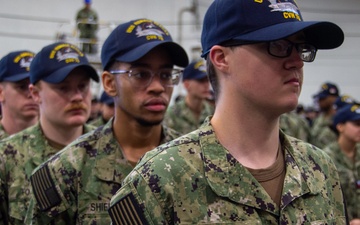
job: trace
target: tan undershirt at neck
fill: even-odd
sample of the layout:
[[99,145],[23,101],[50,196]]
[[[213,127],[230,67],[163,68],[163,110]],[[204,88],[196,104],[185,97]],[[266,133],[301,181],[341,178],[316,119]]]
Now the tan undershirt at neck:
[[285,175],[285,168],[284,153],[280,146],[279,151],[277,155],[276,160],[273,165],[267,168],[263,169],[255,169],[247,168],[249,171],[255,178],[263,187],[275,203],[280,207],[282,193]]
[[47,140],[50,146],[57,150],[59,150],[63,149],[66,145],[61,144],[47,138]]

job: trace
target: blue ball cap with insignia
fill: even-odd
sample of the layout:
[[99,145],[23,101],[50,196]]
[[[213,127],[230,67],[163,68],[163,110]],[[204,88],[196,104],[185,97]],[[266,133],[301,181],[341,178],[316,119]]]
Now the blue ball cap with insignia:
[[340,46],[343,42],[344,38],[344,34],[340,27],[331,22],[321,21],[303,21],[299,8],[294,0],[215,0],[210,6],[207,11],[204,18],[201,40],[203,52],[202,57],[206,58],[212,46],[221,44],[230,41],[234,44],[238,41],[238,44],[274,41],[275,40],[282,39],[297,33],[303,31],[307,42],[313,45],[319,49],[331,49]]
[[335,126],[340,123],[344,123],[349,121],[353,121],[360,120],[360,105],[358,104],[348,104],[337,110],[333,118],[333,125]]
[[63,42],[58,42],[53,44],[46,46],[38,53],[35,56],[31,63],[30,68],[30,81],[33,85],[40,80],[50,83],[59,83],[63,81],[74,69],[79,68],[86,70],[90,78],[91,78],[97,82],[99,81],[98,75],[95,69],[89,64],[88,60],[83,52],[79,48],[72,44]]
[[183,74],[183,80],[198,80],[202,79],[207,76],[206,68],[204,60],[201,59],[201,60],[194,61],[192,62],[184,69]]
[[24,79],[29,77],[30,64],[34,57],[35,53],[25,50],[21,50],[23,51],[17,51],[11,52],[9,53],[0,60],[0,82],[7,81],[12,82],[16,82]]
[[316,99],[323,99],[327,97],[328,96],[339,96],[339,90],[336,84],[330,83],[331,82],[327,82],[323,84],[322,85],[320,90],[317,94],[313,95],[313,98]]
[[333,106],[334,109],[337,110],[338,110],[344,106],[349,104],[353,104],[356,103],[355,99],[348,95],[344,95],[337,97],[337,98],[334,103]]
[[114,29],[105,41],[102,47],[101,56],[102,65],[104,70],[108,69],[108,68],[112,62],[117,61],[131,63],[141,58],[156,47],[161,46],[167,49],[174,64],[181,67],[184,67],[188,65],[188,58],[185,50],[178,44],[173,41],[169,32],[160,24],[154,21],[147,19],[137,19],[122,24]]
[[114,104],[114,98],[110,96],[104,91],[103,92],[100,98],[100,102],[106,104],[106,105],[110,105]]

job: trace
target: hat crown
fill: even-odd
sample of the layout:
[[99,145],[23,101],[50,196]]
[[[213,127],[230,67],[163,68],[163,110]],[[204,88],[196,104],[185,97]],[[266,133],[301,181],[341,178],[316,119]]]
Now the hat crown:
[[183,80],[194,79],[201,79],[207,76],[206,68],[204,60],[201,59],[201,60],[194,61],[192,62],[184,69],[183,74]]
[[340,123],[344,123],[348,121],[351,121],[360,120],[360,105],[356,103],[352,104],[348,104],[339,109],[335,114],[333,120],[334,126],[335,126]]
[[35,54],[31,51],[23,50],[24,51],[19,51],[11,52],[5,56],[0,60],[0,81],[16,81],[29,77],[29,73],[31,61],[33,60]]
[[[57,83],[63,80],[68,74],[62,74],[61,77],[56,77],[58,71],[65,68],[70,68],[74,69],[75,67],[80,66],[91,67],[84,53],[76,46],[72,44],[63,42],[58,42],[53,44],[46,46],[36,55],[31,63],[30,70],[30,82],[35,83],[40,80],[44,80],[51,83]],[[95,75],[92,74],[92,77],[95,78]]]
[[103,68],[106,68],[117,56],[123,55],[136,48],[147,43],[154,42],[172,42],[172,38],[168,31],[160,24],[152,20],[144,18],[130,21],[122,24],[115,28],[108,37],[104,43],[102,48],[101,57],[103,65]]
[[[302,21],[302,17],[298,7],[294,1],[290,0],[215,0],[209,8],[204,19],[203,33],[202,40],[204,52],[208,51],[211,46],[230,40],[238,38],[238,36],[249,33],[256,30],[276,24],[287,22]],[[253,41],[246,38],[244,37],[244,41]]]

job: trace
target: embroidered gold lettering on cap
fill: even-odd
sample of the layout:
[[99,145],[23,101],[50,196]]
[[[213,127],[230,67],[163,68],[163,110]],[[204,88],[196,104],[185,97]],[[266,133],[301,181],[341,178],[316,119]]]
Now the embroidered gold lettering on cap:
[[138,203],[135,199],[134,195],[131,193],[121,199],[114,205],[109,209],[109,213],[112,220],[113,225],[136,225],[147,224],[142,211]]
[[61,199],[59,195],[56,190],[54,183],[50,175],[50,172],[47,165],[46,165],[41,168],[34,174],[32,175],[30,179],[34,194],[41,210],[45,211],[50,208],[57,205],[61,202]]

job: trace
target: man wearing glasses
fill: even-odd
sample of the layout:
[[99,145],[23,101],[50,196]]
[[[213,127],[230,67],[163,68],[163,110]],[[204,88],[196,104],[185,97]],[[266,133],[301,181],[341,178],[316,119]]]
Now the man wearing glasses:
[[345,36],[340,28],[331,22],[308,22],[302,21],[300,12],[295,2],[291,0],[264,1],[260,0],[215,0],[210,6],[204,18],[202,37],[203,58],[207,59],[207,72],[215,93],[216,106],[214,115],[197,130],[159,147],[147,153],[128,176],[124,179],[122,187],[112,199],[109,211],[113,224],[286,224],[346,224],[345,208],[338,174],[334,165],[327,154],[313,146],[283,133],[279,128],[279,118],[283,113],[291,111],[296,108],[302,84],[304,62],[313,62],[317,49],[332,49],[341,45]]
[[33,193],[31,204],[26,223],[39,224],[110,224],[111,221],[107,211],[110,205],[110,199],[121,186],[122,180],[133,168],[143,154],[163,143],[178,137],[178,133],[161,125],[163,118],[172,95],[173,88],[179,81],[182,70],[174,69],[175,66],[185,67],[188,63],[188,57],[183,48],[174,42],[166,29],[160,24],[148,19],[138,19],[120,25],[109,35],[102,48],[101,58],[104,71],[102,75],[102,82],[105,92],[114,99],[115,109],[115,115],[108,123],[94,131],[83,136],[68,146],[63,151],[38,168],[31,178]]

